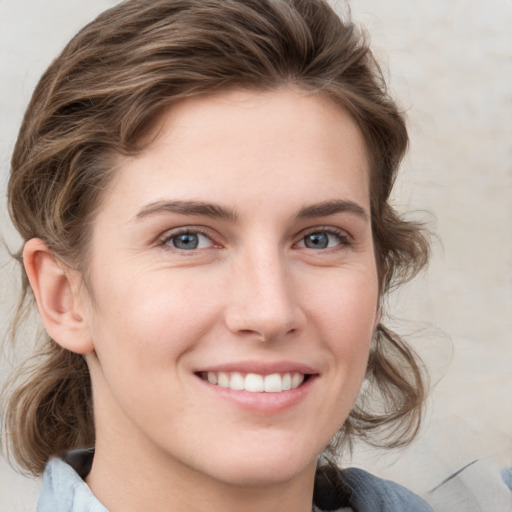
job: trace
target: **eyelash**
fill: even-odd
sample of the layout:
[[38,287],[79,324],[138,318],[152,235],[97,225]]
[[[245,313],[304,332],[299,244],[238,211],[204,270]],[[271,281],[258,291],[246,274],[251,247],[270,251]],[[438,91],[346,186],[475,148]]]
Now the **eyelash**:
[[[352,240],[349,234],[344,230],[337,228],[332,227],[328,227],[316,226],[316,227],[302,234],[299,243],[303,243],[306,237],[315,234],[322,234],[333,235],[339,239],[339,244],[333,247],[329,247],[318,250],[329,251],[337,251],[352,245]],[[307,249],[309,248],[303,247]]]
[[205,229],[198,227],[183,227],[167,232],[158,239],[158,246],[167,249],[175,250],[179,252],[186,253],[194,253],[196,250],[181,250],[175,247],[172,247],[170,243],[172,239],[181,236],[179,235],[189,234],[193,235],[195,234],[202,235],[208,238],[211,242],[214,247],[216,245],[210,233]]
[[[307,249],[316,252],[334,252],[342,250],[352,244],[351,236],[344,230],[332,227],[315,226],[315,227],[306,232],[301,234],[301,238],[294,245],[301,249]],[[181,253],[193,254],[206,248],[181,249],[171,244],[172,239],[184,234],[197,235],[201,235],[207,238],[215,247],[215,242],[212,238],[208,230],[192,226],[177,229],[166,233],[158,239],[158,246],[163,248],[177,251]],[[331,247],[318,247],[320,248],[307,247],[305,241],[307,237],[315,234],[331,236],[335,236],[340,242]],[[210,249],[213,247],[206,247]]]

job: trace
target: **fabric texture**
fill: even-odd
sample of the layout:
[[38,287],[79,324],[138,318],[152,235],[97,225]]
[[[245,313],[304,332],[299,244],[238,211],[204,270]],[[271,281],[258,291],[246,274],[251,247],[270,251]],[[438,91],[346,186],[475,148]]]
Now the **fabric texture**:
[[428,492],[427,496],[430,502],[437,512],[512,512],[512,468],[502,469],[499,463],[491,458],[482,458],[469,462],[445,478],[441,482]]
[[[429,505],[413,493],[396,483],[381,479],[357,468],[342,470],[329,466],[318,469],[314,493],[314,508],[318,512],[433,512]],[[92,465],[93,450],[78,450],[66,454],[63,459],[57,458],[50,460],[44,472],[42,485],[37,504],[37,512],[109,512],[91,492],[84,480]]]
[[340,470],[333,466],[323,466],[318,470],[315,483],[314,500],[316,506],[322,511],[335,511],[346,510],[342,507],[348,507],[355,512],[433,512],[432,508],[418,496],[397,483],[379,478],[361,469],[351,468]]
[[[91,466],[93,454],[92,450],[72,451],[67,456],[68,463],[59,458],[51,459],[46,466],[43,476],[42,486],[37,501],[36,512],[109,512],[93,494],[83,479],[84,474],[82,470]],[[68,462],[74,462],[74,468]],[[81,476],[77,471],[83,474]]]

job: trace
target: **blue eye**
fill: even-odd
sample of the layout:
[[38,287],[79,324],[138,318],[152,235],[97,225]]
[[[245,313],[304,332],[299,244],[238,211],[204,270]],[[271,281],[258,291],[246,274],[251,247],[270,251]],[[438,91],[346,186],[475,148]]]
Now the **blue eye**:
[[165,242],[165,244],[180,250],[189,251],[212,247],[212,242],[210,238],[202,233],[192,231],[188,232],[183,232],[169,236]]
[[297,246],[315,250],[327,249],[348,244],[347,237],[340,233],[325,230],[321,231],[312,232],[304,236]]

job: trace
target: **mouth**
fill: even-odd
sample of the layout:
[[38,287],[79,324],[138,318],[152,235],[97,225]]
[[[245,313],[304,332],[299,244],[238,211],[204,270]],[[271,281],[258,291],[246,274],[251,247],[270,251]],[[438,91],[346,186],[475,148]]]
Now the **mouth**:
[[266,375],[254,373],[230,372],[218,371],[220,372],[209,371],[207,372],[198,372],[197,375],[203,380],[215,386],[236,391],[244,391],[254,393],[278,393],[295,389],[304,384],[312,375],[297,372],[275,373]]

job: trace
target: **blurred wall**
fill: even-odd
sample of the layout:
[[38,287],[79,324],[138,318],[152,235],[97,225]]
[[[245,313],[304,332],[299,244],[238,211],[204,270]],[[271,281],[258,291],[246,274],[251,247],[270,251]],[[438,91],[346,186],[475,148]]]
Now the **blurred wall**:
[[[358,447],[353,462],[401,482],[423,494],[451,473],[475,458],[485,457],[501,466],[512,463],[512,341],[510,336],[512,313],[512,30],[512,2],[508,0],[414,0],[354,0],[349,2],[354,17],[368,27],[377,55],[390,79],[392,91],[408,113],[412,149],[405,160],[394,200],[400,210],[415,210],[415,217],[429,221],[438,234],[429,271],[390,299],[391,325],[407,333],[430,367],[434,387],[429,412],[420,438],[410,449],[386,455]],[[48,3],[35,0],[0,0],[0,185],[0,230],[12,251],[20,244],[7,219],[4,190],[9,169],[9,159],[22,115],[38,77],[69,38],[98,12],[116,3],[112,0],[54,0]],[[0,512],[32,510],[38,483],[14,474],[0,455]],[[17,293],[16,271],[4,250],[0,255],[0,328],[5,331]],[[2,379],[8,366],[6,357],[0,364]]]

